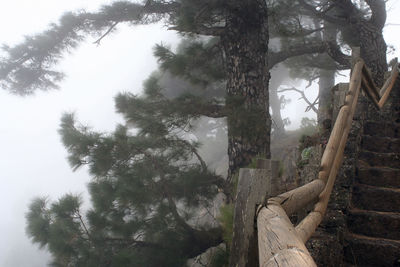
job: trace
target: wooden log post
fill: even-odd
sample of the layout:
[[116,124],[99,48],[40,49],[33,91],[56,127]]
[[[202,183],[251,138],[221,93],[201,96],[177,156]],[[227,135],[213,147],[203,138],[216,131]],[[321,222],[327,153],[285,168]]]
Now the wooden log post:
[[396,58],[396,62],[393,67],[391,73],[390,77],[389,77],[380,91],[380,96],[381,96],[380,100],[378,104],[380,109],[383,107],[387,100],[390,94],[399,75],[399,63],[397,63],[397,59]]
[[332,125],[332,129],[333,127],[333,126],[336,121],[340,108],[344,105],[347,91],[348,91],[349,85],[349,83],[339,83],[332,88],[333,94],[333,106]]
[[319,179],[326,182],[326,186],[321,194],[320,194],[318,203],[315,206],[313,211],[300,222],[296,229],[299,238],[304,242],[308,240],[322,220],[327,208],[328,203],[339,168],[343,159],[343,154],[347,139],[351,126],[357,103],[358,96],[360,92],[362,69],[364,65],[363,60],[358,60],[353,69],[352,75],[350,80],[349,91],[346,96],[345,103],[340,110],[332,132],[323,156],[321,160],[321,167],[322,169],[319,174]]
[[297,233],[289,219],[286,213],[280,205],[268,205],[267,207],[263,207],[260,211],[257,218],[259,254],[259,263],[260,267],[311,267],[316,265],[305,246],[303,242],[297,235]]
[[272,175],[271,160],[259,159],[257,162],[257,167],[263,169],[254,169],[244,168],[240,169],[237,190],[234,214],[233,236],[230,251],[229,267],[254,267],[258,266],[258,252],[257,235],[255,229],[255,221],[256,209],[258,205],[265,203],[266,198],[271,194],[271,177]]

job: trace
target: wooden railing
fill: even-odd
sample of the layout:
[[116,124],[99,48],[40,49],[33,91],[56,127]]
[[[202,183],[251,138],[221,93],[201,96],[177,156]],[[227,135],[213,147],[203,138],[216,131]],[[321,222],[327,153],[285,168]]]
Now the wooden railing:
[[[366,94],[379,110],[383,107],[396,81],[399,71],[399,64],[394,65],[390,76],[380,90],[374,83],[372,77],[364,62],[360,57],[354,60],[350,81],[349,88],[346,96],[344,105],[341,107],[326,147],[322,156],[318,178],[308,184],[269,199],[266,206],[259,206],[256,212],[258,236],[259,265],[263,267],[268,266],[317,266],[305,246],[305,242],[309,239],[323,219],[338,171],[342,163],[344,151],[356,108],[358,98],[362,87]],[[318,200],[313,209],[298,225],[294,226],[289,219],[290,215],[305,208],[309,204]]]

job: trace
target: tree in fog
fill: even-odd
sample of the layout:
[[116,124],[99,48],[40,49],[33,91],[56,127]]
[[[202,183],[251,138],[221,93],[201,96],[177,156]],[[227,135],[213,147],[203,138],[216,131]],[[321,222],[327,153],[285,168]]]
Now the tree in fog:
[[[55,265],[94,266],[176,266],[183,265],[186,259],[198,255],[210,247],[222,243],[221,229],[214,225],[206,223],[194,226],[191,222],[199,208],[211,205],[210,200],[225,186],[226,180],[208,170],[204,161],[198,153],[198,143],[181,137],[192,127],[191,117],[197,108],[187,105],[185,96],[170,100],[161,94],[161,89],[154,78],[149,78],[145,85],[145,92],[140,98],[128,93],[117,95],[116,102],[117,110],[124,116],[127,125],[134,124],[137,133],[133,135],[127,127],[120,125],[112,134],[103,134],[92,131],[76,122],[72,113],[63,116],[60,132],[64,144],[69,152],[69,162],[74,169],[87,165],[93,178],[89,185],[89,190],[93,206],[84,217],[79,196],[67,195],[51,204],[45,199],[38,199],[32,202],[27,218],[28,222],[28,233],[38,244],[46,245],[53,256]],[[176,111],[175,105],[182,107],[180,111]]]
[[[5,89],[18,94],[29,94],[38,89],[46,90],[57,87],[64,74],[55,68],[62,57],[76,47],[87,37],[91,35],[97,36],[97,44],[121,23],[135,24],[147,24],[161,21],[168,25],[169,29],[193,36],[207,36],[215,38],[216,44],[207,48],[207,50],[219,49],[225,78],[224,91],[226,109],[232,111],[218,116],[226,116],[228,123],[228,146],[229,168],[228,181],[239,167],[246,166],[255,155],[270,157],[269,145],[271,121],[269,113],[268,83],[269,77],[268,70],[276,64],[290,57],[307,53],[317,53],[333,50],[331,45],[321,42],[317,42],[286,47],[286,50],[270,51],[268,57],[268,26],[267,5],[266,1],[232,1],[228,2],[215,0],[201,1],[184,0],[186,1],[145,1],[141,3],[121,1],[105,6],[99,12],[70,12],[62,16],[59,23],[51,25],[48,30],[40,34],[26,37],[25,41],[13,47],[4,46],[5,54],[0,63],[0,85]],[[277,9],[275,1],[271,1],[271,10]],[[197,75],[194,71],[188,79]],[[215,59],[207,57],[211,63]],[[208,55],[215,53],[208,51]]]
[[[117,96],[117,108],[125,117],[126,123],[111,134],[97,133],[77,124],[71,116],[64,116],[61,131],[64,143],[69,151],[71,165],[75,168],[88,164],[93,178],[89,187],[94,207],[85,216],[81,215],[79,198],[69,195],[51,204],[40,198],[33,202],[28,213],[28,232],[34,242],[47,246],[59,265],[93,266],[126,264],[134,266],[173,266],[221,241],[220,229],[206,225],[191,225],[192,212],[198,207],[207,205],[220,189],[230,195],[233,175],[239,168],[248,164],[255,155],[270,157],[269,149],[271,121],[269,113],[268,71],[278,63],[291,57],[311,53],[328,53],[338,64],[349,65],[348,58],[342,54],[337,44],[319,39],[300,43],[292,42],[290,35],[277,50],[268,50],[268,8],[265,1],[199,1],[185,0],[180,1],[146,1],[141,4],[130,2],[115,2],[94,13],[82,12],[64,14],[58,24],[52,24],[46,32],[30,37],[15,47],[4,47],[5,53],[0,64],[0,83],[3,88],[17,94],[29,94],[38,89],[56,88],[64,75],[55,68],[62,57],[90,35],[95,35],[98,43],[121,23],[145,24],[163,21],[170,28],[195,39],[180,51],[172,51],[164,46],[157,46],[156,53],[162,69],[197,86],[200,93],[187,92],[169,97],[160,86],[160,77],[154,76],[146,83],[144,95],[135,96],[128,93]],[[194,121],[203,116],[211,118],[227,118],[229,170],[227,182],[208,170],[205,162],[198,153],[198,144],[184,133],[194,127]],[[308,2],[294,2],[312,15],[327,21],[333,16]],[[318,29],[309,29],[288,20],[301,37],[314,37]],[[338,12],[351,4],[355,10],[344,17],[356,14],[357,6],[344,1],[329,1]],[[270,11],[283,10],[284,1],[271,1]],[[380,8],[383,1],[376,1],[370,4],[371,9]],[[222,89],[224,94],[214,94],[212,90]],[[343,32],[349,28],[337,28]],[[337,20],[343,19],[341,12]]]
[[[319,80],[319,100],[318,121],[324,135],[328,134],[331,117],[330,89],[334,86],[335,71],[350,68],[349,58],[338,51],[349,51],[350,47],[357,46],[361,48],[361,56],[372,71],[376,83],[381,85],[384,73],[387,69],[386,58],[386,46],[382,32],[386,18],[386,12],[385,1],[360,1],[342,0],[338,1],[324,0],[308,0],[284,1],[270,1],[275,4],[274,14],[270,14],[270,19],[276,20],[271,25],[271,35],[280,36],[280,42],[285,47],[295,46],[301,43],[306,44],[321,41],[328,44],[327,55],[309,54],[291,58],[284,63],[291,69],[291,76],[309,80]],[[275,91],[271,89],[271,93]]]

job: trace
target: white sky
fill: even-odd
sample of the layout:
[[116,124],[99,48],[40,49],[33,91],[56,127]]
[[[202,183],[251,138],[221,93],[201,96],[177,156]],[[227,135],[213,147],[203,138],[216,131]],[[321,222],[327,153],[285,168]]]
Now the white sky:
[[[0,178],[2,182],[0,189],[0,209],[2,216],[0,223],[0,267],[44,267],[49,255],[31,244],[25,234],[25,220],[24,216],[31,199],[37,196],[49,196],[53,201],[67,192],[79,193],[87,191],[85,185],[89,179],[85,170],[73,173],[66,162],[67,153],[61,143],[57,131],[62,113],[66,111],[76,111],[79,120],[103,131],[112,130],[116,123],[123,121],[115,114],[113,97],[120,91],[140,92],[142,80],[157,66],[152,54],[153,45],[160,42],[171,43],[177,35],[158,25],[131,28],[123,27],[110,38],[104,38],[100,47],[88,42],[64,61],[61,67],[68,76],[61,86],[61,90],[36,94],[36,96],[21,98],[0,90],[0,112],[1,116],[0,133]],[[50,22],[56,21],[63,11],[81,9],[96,9],[99,3],[108,3],[112,1],[84,0],[10,0],[2,3],[0,11],[0,21],[1,43],[12,44],[22,40],[22,36],[42,31]],[[304,116],[303,111],[306,107],[296,106],[296,97],[286,111],[294,126],[298,125],[297,120]],[[389,26],[384,33],[388,44],[399,44],[400,26]],[[395,6],[389,11],[388,23],[399,23],[400,6],[396,0],[390,0],[387,7]],[[308,90],[312,99],[312,90]]]

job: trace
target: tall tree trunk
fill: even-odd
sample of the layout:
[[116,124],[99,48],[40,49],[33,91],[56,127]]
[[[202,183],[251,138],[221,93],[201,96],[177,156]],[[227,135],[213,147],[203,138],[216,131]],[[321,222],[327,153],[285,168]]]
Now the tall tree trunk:
[[276,137],[284,135],[285,133],[284,123],[281,114],[281,102],[277,92],[278,90],[279,85],[271,83],[269,87],[270,94],[269,95],[270,99],[270,103],[272,114],[272,120],[274,131],[274,137]]
[[321,132],[320,133],[322,138],[328,138],[330,133],[332,122],[332,101],[331,90],[335,84],[335,70],[323,70],[323,68],[320,72],[319,83],[319,105],[317,117],[319,127]]
[[387,47],[386,43],[383,37],[383,26],[377,25],[371,22],[361,23],[358,25],[360,36],[360,48],[361,58],[363,58],[366,64],[371,71],[374,81],[378,86],[382,86],[384,81],[384,75],[388,68],[386,55]]
[[[329,137],[332,121],[332,99],[331,90],[335,84],[335,69],[320,69],[319,86],[319,99],[318,118],[317,118],[321,136],[324,139],[330,138]],[[332,41],[336,42],[336,38],[337,32],[335,28],[325,22],[324,25],[324,29],[321,38],[322,40],[327,42]],[[333,61],[330,57],[326,55],[326,61]]]
[[366,1],[371,10],[371,17],[367,19],[365,18],[349,18],[348,20],[351,25],[352,34],[358,35],[361,56],[370,70],[371,70],[374,81],[378,86],[382,86],[384,81],[384,75],[388,68],[386,54],[387,50],[387,46],[383,36],[383,31],[386,21],[386,5],[384,0],[376,0],[372,1]]
[[237,0],[227,4],[226,30],[221,39],[225,51],[227,75],[226,97],[226,106],[229,112],[228,119],[228,152],[229,160],[228,181],[232,181],[233,176],[239,168],[248,165],[254,156],[259,155],[270,158],[270,135],[271,121],[269,113],[269,101],[268,88],[269,74],[267,69],[268,35],[267,6],[264,0]]

